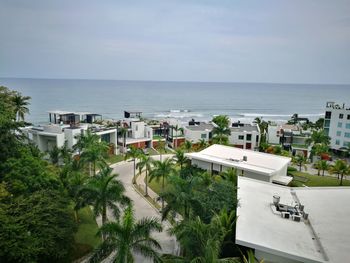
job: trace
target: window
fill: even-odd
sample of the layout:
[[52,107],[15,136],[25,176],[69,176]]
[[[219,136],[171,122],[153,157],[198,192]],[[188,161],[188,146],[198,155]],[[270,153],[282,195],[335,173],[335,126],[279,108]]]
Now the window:
[[342,123],[340,122],[339,121],[337,127],[340,128],[342,128]]
[[348,141],[344,141],[343,144],[344,147],[350,147],[350,142]]
[[201,139],[206,139],[207,138],[207,134],[203,133],[205,134],[201,134]]
[[343,114],[339,114],[339,119],[343,119],[344,114],[343,116]]
[[340,140],[336,140],[335,143],[336,145],[340,145]]
[[135,131],[138,131],[138,125],[135,125]]
[[256,138],[256,143],[260,142],[259,141],[259,135],[257,135]]
[[350,133],[349,132],[345,132],[344,135],[345,136],[343,137],[350,138]]
[[350,120],[350,115],[347,115],[347,120]]
[[244,135],[239,135],[238,138],[240,140],[244,140]]
[[329,127],[330,125],[330,120],[325,120],[324,123],[324,127]]
[[326,111],[325,114],[325,119],[331,119],[331,112],[330,111]]
[[337,131],[336,134],[337,136],[341,136],[341,131]]
[[246,139],[247,141],[251,141],[252,135],[251,134],[247,134]]
[[346,123],[346,129],[350,129],[350,123]]

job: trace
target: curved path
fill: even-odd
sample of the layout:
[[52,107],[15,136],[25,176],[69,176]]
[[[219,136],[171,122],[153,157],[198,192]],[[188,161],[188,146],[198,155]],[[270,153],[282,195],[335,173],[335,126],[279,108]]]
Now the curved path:
[[[119,179],[124,185],[126,190],[126,194],[133,202],[135,214],[136,219],[140,219],[144,217],[153,217],[161,219],[161,217],[158,211],[142,196],[135,190],[132,184],[133,172],[133,162],[124,161],[110,166],[113,168],[113,172],[119,174]],[[163,231],[160,233],[154,233],[153,235],[158,241],[161,245],[162,249],[161,253],[173,254],[177,254],[177,246],[175,237],[168,235],[167,231],[171,225],[166,221],[162,222],[163,227]],[[134,255],[135,263],[147,263],[153,261],[145,259],[142,255]]]

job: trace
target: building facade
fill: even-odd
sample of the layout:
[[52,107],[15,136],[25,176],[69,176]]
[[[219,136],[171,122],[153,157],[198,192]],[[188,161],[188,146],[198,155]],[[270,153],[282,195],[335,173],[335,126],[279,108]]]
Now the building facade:
[[242,149],[253,150],[257,150],[259,146],[260,138],[260,133],[259,126],[257,125],[245,124],[241,123],[237,122],[239,123],[232,123],[231,127],[230,128],[231,134],[229,137],[229,143],[234,146]]

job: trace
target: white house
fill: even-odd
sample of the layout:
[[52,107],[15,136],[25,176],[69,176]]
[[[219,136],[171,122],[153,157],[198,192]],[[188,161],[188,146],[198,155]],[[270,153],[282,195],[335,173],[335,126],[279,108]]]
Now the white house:
[[239,123],[232,123],[232,125],[230,128],[231,134],[229,137],[229,143],[239,148],[251,150],[255,150],[258,149],[260,140],[260,133],[259,126],[257,125],[245,124],[241,123],[237,122]]
[[336,262],[349,262],[350,234],[350,226],[348,222],[350,217],[350,208],[348,204],[350,197],[350,187],[307,187],[291,188],[243,177],[238,177],[238,187],[237,198],[239,202],[237,208],[236,237],[236,244],[244,246],[255,250],[255,255],[259,260],[263,259],[267,263]]
[[340,150],[344,149],[350,145],[350,108],[345,108],[345,104],[339,105],[333,102],[327,102],[326,106],[325,115],[324,129],[326,133],[331,139],[330,143],[330,147],[335,150]]
[[190,158],[193,165],[197,166],[200,168],[214,172],[220,172],[229,168],[236,168],[239,175],[263,181],[287,185],[292,181],[292,177],[287,176],[287,168],[292,158],[290,158],[263,153],[250,150],[246,150],[234,147],[219,145],[215,144],[199,152],[191,153],[187,154],[188,158]]
[[184,127],[184,136],[186,140],[191,142],[193,143],[197,143],[201,140],[208,142],[211,140],[212,136],[212,131],[214,127],[211,123],[197,122],[192,121],[194,122],[189,122],[189,125],[185,126]]

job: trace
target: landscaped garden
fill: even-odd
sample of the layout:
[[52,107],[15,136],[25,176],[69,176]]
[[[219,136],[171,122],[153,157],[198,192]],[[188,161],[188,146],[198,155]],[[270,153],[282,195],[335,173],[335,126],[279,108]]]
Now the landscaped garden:
[[[292,171],[288,173],[294,177],[294,178],[291,184],[291,186],[298,186],[296,187],[303,186],[315,187],[319,186],[321,187],[324,186],[339,186],[339,182],[341,181],[336,178],[337,177],[325,176],[311,175],[311,174],[304,172],[294,171]],[[346,186],[350,186],[350,181],[344,179],[343,181],[343,185]]]

